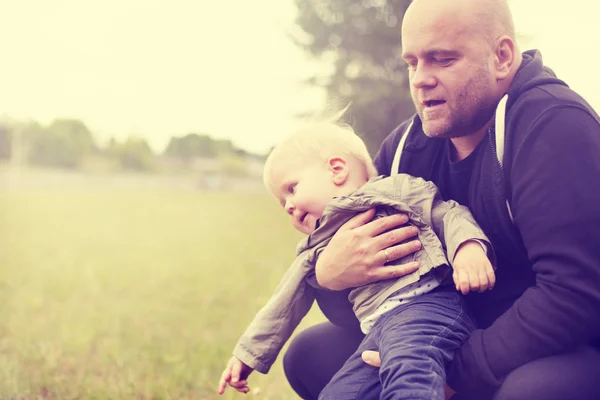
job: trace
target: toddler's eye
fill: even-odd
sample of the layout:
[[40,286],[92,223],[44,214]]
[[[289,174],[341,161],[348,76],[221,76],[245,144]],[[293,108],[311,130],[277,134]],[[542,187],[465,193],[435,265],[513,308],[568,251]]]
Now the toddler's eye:
[[288,186],[288,193],[293,194],[294,194],[296,186],[296,183],[293,183]]

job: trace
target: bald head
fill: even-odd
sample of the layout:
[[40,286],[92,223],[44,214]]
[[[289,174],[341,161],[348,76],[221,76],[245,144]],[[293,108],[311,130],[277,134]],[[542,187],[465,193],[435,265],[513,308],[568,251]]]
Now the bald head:
[[432,23],[451,23],[457,27],[465,30],[472,34],[480,35],[490,43],[502,36],[507,36],[515,41],[515,29],[510,10],[506,0],[448,0],[444,1],[436,0],[414,0],[409,7],[405,15],[403,25],[425,25],[427,20]]
[[512,18],[506,0],[414,0],[406,11],[402,27],[402,56],[408,67],[412,99],[423,124],[424,132],[433,137],[460,138],[465,137],[482,137],[498,102],[510,85],[519,67],[522,58],[515,44]]
[[491,42],[501,36],[508,36],[515,41],[515,31],[514,24],[510,10],[506,0],[471,0],[467,2],[476,4],[472,11],[474,14],[476,27],[481,29]]

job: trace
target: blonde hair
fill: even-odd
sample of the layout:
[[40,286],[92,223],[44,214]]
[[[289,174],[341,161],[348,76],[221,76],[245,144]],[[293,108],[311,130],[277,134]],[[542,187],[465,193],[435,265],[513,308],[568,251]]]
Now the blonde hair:
[[263,181],[268,190],[273,191],[272,186],[273,176],[277,171],[279,162],[293,158],[298,159],[306,163],[318,160],[326,161],[333,156],[338,156],[353,159],[364,167],[364,173],[367,179],[379,175],[363,141],[354,131],[350,125],[338,121],[347,108],[332,117],[309,120],[300,128],[288,136],[274,148],[267,158],[264,168]]

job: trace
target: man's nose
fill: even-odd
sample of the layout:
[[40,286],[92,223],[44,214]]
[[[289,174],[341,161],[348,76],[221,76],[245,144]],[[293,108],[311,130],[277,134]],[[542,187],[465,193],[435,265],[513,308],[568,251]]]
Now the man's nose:
[[430,68],[419,64],[411,74],[410,81],[412,85],[416,88],[431,87],[437,85],[437,79],[433,74]]

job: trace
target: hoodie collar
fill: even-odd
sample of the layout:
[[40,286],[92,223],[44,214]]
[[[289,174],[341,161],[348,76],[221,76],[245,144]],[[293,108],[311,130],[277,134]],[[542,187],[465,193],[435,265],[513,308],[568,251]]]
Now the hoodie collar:
[[544,66],[541,51],[533,49],[523,53],[523,60],[508,90],[508,101],[507,108],[510,108],[511,105],[520,95],[528,90],[541,85],[550,84],[557,84],[567,86],[563,81],[557,78],[555,73],[549,68]]

